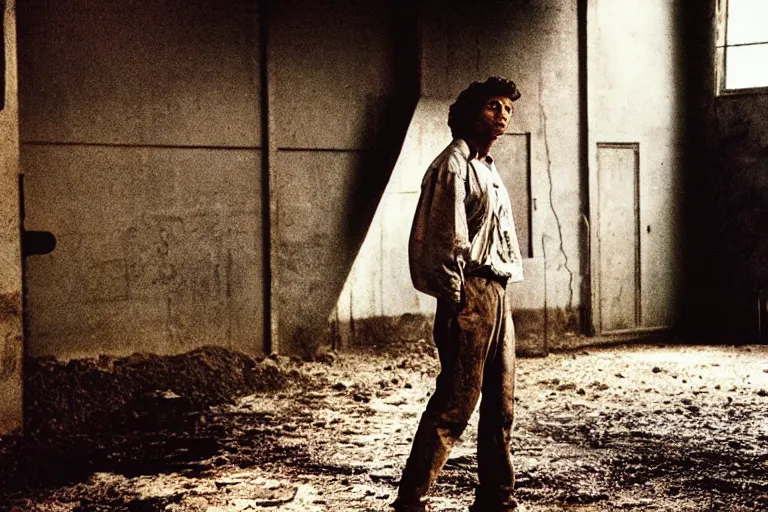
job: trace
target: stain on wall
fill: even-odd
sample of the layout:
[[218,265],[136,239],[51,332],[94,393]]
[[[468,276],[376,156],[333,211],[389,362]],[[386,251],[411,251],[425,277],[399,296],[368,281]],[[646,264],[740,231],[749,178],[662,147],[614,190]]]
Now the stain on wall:
[[22,313],[21,294],[20,290],[9,293],[0,295],[0,318],[18,317]]
[[[22,312],[21,293],[19,291],[0,295],[0,326],[3,338],[0,344],[0,387],[10,387],[17,383],[22,370],[21,366],[22,338],[20,327],[20,320]],[[19,391],[9,390],[8,393],[12,396]]]

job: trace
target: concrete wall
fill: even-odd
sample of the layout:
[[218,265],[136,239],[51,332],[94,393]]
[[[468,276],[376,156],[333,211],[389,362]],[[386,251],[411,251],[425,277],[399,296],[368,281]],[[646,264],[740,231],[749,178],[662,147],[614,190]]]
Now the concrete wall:
[[432,9],[426,14],[425,27],[423,89],[425,95],[452,99],[473,80],[481,80],[491,75],[507,76],[515,80],[522,93],[509,132],[530,133],[531,205],[531,225],[532,257],[544,260],[542,271],[528,273],[522,294],[540,296],[535,290],[544,286],[543,304],[537,309],[546,315],[548,335],[552,337],[579,330],[582,293],[584,238],[581,215],[584,211],[584,169],[581,163],[581,117],[579,36],[577,1],[546,1],[538,2],[509,2],[493,4],[491,25],[478,10],[488,6],[471,2],[454,6],[452,10]]
[[[548,341],[581,331],[588,296],[588,239],[582,215],[588,212],[583,33],[584,5],[576,1],[423,3],[410,7],[403,2],[341,0],[262,2],[240,0],[107,2],[26,0],[19,6],[22,167],[25,175],[26,229],[52,231],[59,243],[52,253],[27,259],[29,353],[76,358],[100,353],[123,354],[139,350],[170,354],[213,343],[255,353],[267,349],[312,355],[323,342],[329,316],[338,304],[334,318],[429,316],[430,300],[413,293],[404,265],[405,243],[419,182],[427,160],[447,142],[447,106],[468,83],[495,74],[514,78],[523,93],[510,131],[528,143],[529,191],[508,182],[514,196],[529,202],[523,211],[530,220],[526,281],[510,290],[516,296],[518,321],[533,336],[531,350],[545,351]],[[635,49],[648,59],[671,34],[659,30],[652,45]],[[641,7],[641,19],[652,19],[661,7]],[[605,93],[623,99],[629,91],[616,86]]]
[[[599,265],[599,250],[605,251],[613,258],[634,241],[637,245],[637,277],[636,329],[668,329],[675,326],[678,312],[681,262],[681,230],[683,132],[685,116],[681,42],[677,29],[681,26],[678,8],[666,0],[643,1],[642,8],[628,0],[594,0],[589,2],[587,51],[588,55],[588,146],[590,178],[593,262],[593,315],[595,332],[601,332],[600,311],[607,306],[599,294],[601,289],[607,289],[616,278]],[[637,144],[639,158],[636,181],[638,201],[636,212],[629,206],[625,215],[634,216],[639,229],[612,241],[600,236],[599,229],[605,220],[599,211],[598,190],[601,185],[598,178],[597,147],[606,144]],[[623,285],[623,294],[631,293],[635,283],[614,282],[614,287]],[[620,169],[618,173],[632,173],[633,169]],[[617,296],[609,299],[623,300]]]
[[181,352],[201,345],[222,345],[257,354],[263,348],[263,251],[259,34],[259,14],[253,2],[230,0],[219,2],[170,0],[137,2],[72,0],[57,2],[26,0],[18,4],[22,162],[25,184],[26,229],[52,231],[59,246],[51,254],[28,257],[26,266],[28,351],[31,356],[82,357],[101,353],[124,354],[139,350],[163,353]]
[[16,41],[15,14],[15,2],[8,1],[3,12],[4,94],[3,108],[0,112],[0,218],[0,304],[0,435],[17,432],[22,428],[22,362],[23,358],[22,325],[22,289],[20,247],[19,198],[18,189],[19,161]]
[[59,244],[52,253],[27,258],[29,351],[32,356],[51,355],[65,358],[144,351],[173,353],[212,343],[250,352],[269,350],[311,354],[320,342],[331,311],[390,174],[418,94],[417,22],[409,7],[381,0],[362,4],[351,0],[271,2],[232,0],[222,2],[166,0],[159,2],[24,1],[20,8],[22,166],[25,174],[26,229],[53,232]]
[[269,61],[275,64],[271,77],[274,84],[275,161],[273,168],[276,185],[273,200],[276,204],[272,227],[275,231],[273,289],[275,293],[277,333],[281,350],[311,355],[323,342],[329,314],[338,298],[393,167],[418,95],[417,51],[414,18],[408,9],[383,0],[362,3],[345,0],[323,1],[297,0],[277,3],[270,17]]
[[[711,0],[688,6],[686,13],[686,76],[689,84],[688,107],[689,112],[686,190],[686,228],[687,232],[685,332],[690,339],[736,343],[753,342],[758,339],[758,299],[761,290],[768,288],[768,240],[765,235],[768,224],[768,117],[768,93],[717,96],[714,79],[717,6],[725,3]],[[763,305],[762,341],[766,341],[766,313]]]
[[[593,192],[600,186],[590,173],[597,167],[594,149],[599,141],[634,142],[640,145],[638,222],[644,230],[627,234],[638,238],[638,323],[631,330],[672,329],[677,319],[680,259],[680,220],[684,109],[679,36],[679,11],[673,3],[659,1],[642,4],[596,0],[588,2],[558,2],[452,3],[450,10],[426,2],[421,11],[422,100],[413,118],[394,173],[332,316],[338,344],[375,343],[430,336],[429,323],[435,301],[412,290],[407,264],[407,240],[423,174],[431,159],[451,140],[446,123],[449,104],[468,83],[494,74],[513,77],[522,91],[509,132],[529,136],[528,162],[510,162],[506,164],[530,167],[530,197],[519,175],[503,177],[516,206],[530,216],[531,253],[525,263],[525,282],[511,285],[520,353],[538,353],[583,342],[572,336],[593,329],[589,316],[600,303],[598,283],[591,280],[595,262],[590,260],[590,224],[598,221]],[[476,12],[492,7],[493,23]],[[494,148],[505,157],[501,141]]]
[[[421,81],[422,101],[412,121],[397,167],[333,316],[340,321],[339,333],[342,343],[367,337],[371,330],[364,327],[366,318],[390,318],[407,313],[431,317],[435,301],[412,290],[407,267],[407,240],[423,174],[432,158],[450,141],[450,132],[446,124],[449,105],[470,82],[499,74],[514,79],[522,92],[509,132],[529,136],[530,195],[518,181],[505,183],[521,212],[530,216],[531,258],[525,261],[526,281],[510,286],[516,309],[516,318],[526,352],[545,351],[544,330],[552,337],[579,330],[584,237],[581,220],[584,205],[580,145],[582,130],[580,120],[579,43],[577,1],[567,2],[557,1],[492,3],[491,20],[477,12],[490,6],[478,2],[453,3],[449,9],[426,1],[421,10]],[[429,335],[427,327],[413,335]],[[373,329],[385,337],[388,329]],[[515,212],[518,221],[526,216]]]
[[[452,139],[446,122],[448,109],[451,101],[422,98],[417,106],[408,128],[401,152],[359,253],[346,280],[331,318],[333,335],[338,346],[345,347],[382,343],[396,343],[430,336],[431,322],[435,307],[435,299],[415,290],[411,283],[407,251],[409,234],[419,195],[424,172],[434,158]],[[517,319],[518,347],[521,352],[536,353],[542,351],[544,327],[541,316],[544,306],[543,258],[528,258],[524,260],[525,283],[510,284],[508,291],[511,295]],[[529,205],[528,191],[510,188],[511,196],[525,197],[524,207]],[[502,160],[496,156],[497,165],[502,165]],[[510,186],[514,188],[516,182],[510,181]],[[524,201],[520,201],[515,206],[519,208]],[[515,215],[523,220],[525,215]]]

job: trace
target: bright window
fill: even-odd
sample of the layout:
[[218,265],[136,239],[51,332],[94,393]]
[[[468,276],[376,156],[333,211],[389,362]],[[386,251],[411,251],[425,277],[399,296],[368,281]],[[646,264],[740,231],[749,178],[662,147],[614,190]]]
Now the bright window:
[[768,90],[768,0],[722,0],[724,7],[719,15],[718,53],[720,63],[718,77],[720,93],[744,92],[759,89]]

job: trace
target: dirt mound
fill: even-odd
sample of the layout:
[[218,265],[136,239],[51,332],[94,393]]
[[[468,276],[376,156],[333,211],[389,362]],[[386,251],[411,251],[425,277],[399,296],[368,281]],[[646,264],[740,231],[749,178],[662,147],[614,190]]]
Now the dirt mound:
[[155,421],[161,420],[160,416],[177,415],[229,401],[248,393],[280,389],[289,384],[301,381],[302,377],[288,358],[267,358],[259,360],[221,347],[204,347],[184,354],[165,356],[138,353],[125,358],[102,357],[61,362],[50,359],[29,360],[26,369],[26,436],[43,437],[77,435],[121,428],[154,417]]

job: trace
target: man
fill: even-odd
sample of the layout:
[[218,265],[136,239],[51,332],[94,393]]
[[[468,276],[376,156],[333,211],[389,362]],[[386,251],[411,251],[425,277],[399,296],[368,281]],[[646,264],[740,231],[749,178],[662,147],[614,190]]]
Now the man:
[[471,510],[479,512],[523,510],[513,497],[514,472],[509,453],[510,434],[513,418],[515,376],[514,329],[505,291],[506,283],[522,281],[522,263],[508,195],[489,153],[492,145],[507,129],[519,92],[513,81],[493,76],[483,83],[473,82],[450,107],[448,123],[454,139],[430,166],[425,175],[409,242],[410,271],[415,288],[438,298],[434,324],[434,340],[438,350],[441,366],[435,390],[422,416],[393,506],[399,512],[427,510],[423,499],[448,457],[453,445],[463,432],[482,392],[478,436],[478,485]]

